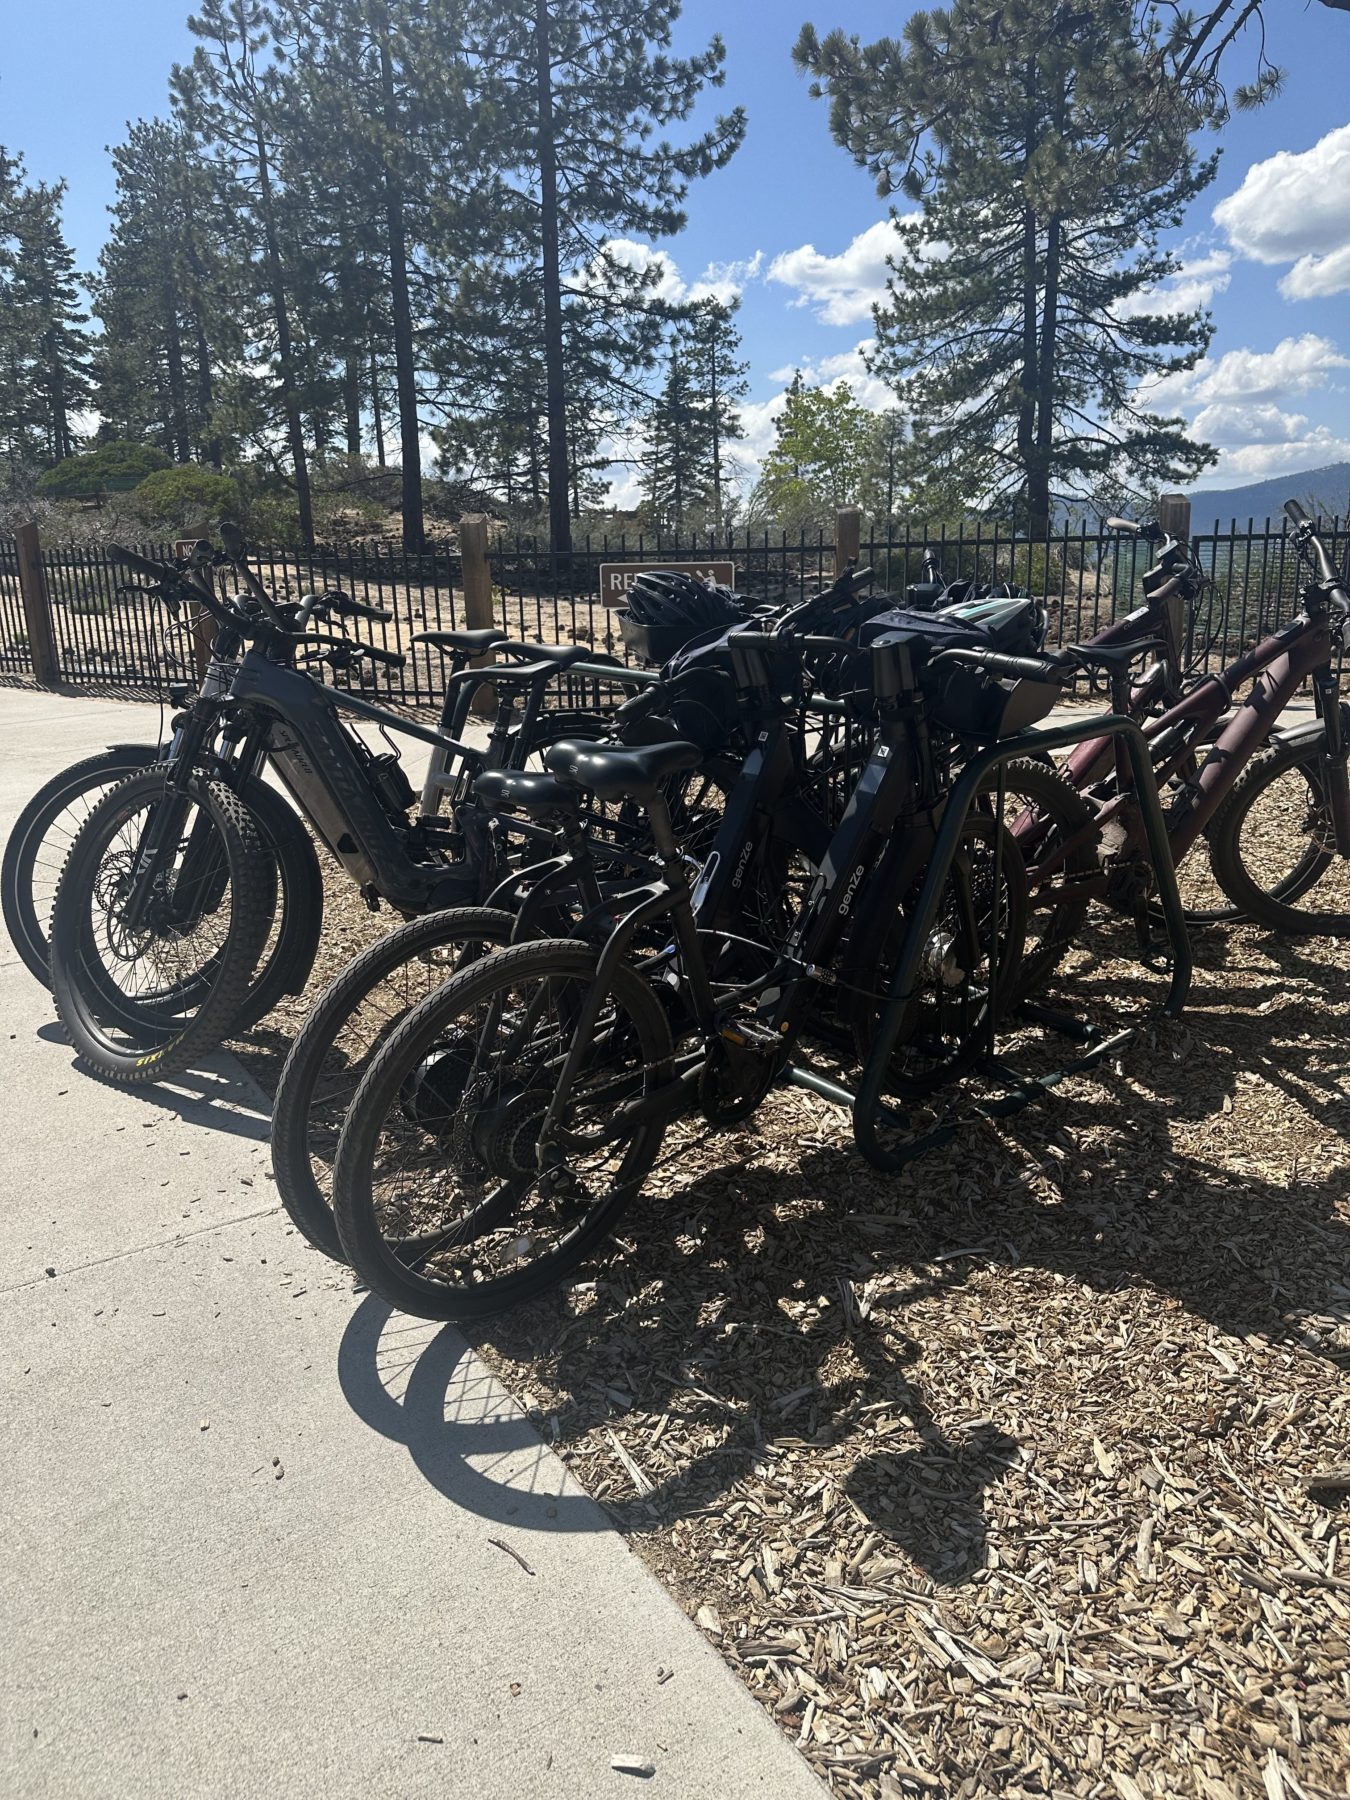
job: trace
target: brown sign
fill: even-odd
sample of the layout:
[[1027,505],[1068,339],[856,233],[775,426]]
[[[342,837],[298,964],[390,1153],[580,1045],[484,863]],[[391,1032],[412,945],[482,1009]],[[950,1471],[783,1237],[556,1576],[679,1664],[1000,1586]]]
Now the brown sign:
[[602,604],[607,607],[624,607],[636,577],[644,571],[661,571],[686,573],[700,580],[734,588],[736,572],[734,562],[709,559],[702,561],[683,559],[677,560],[604,563],[600,566],[600,588]]

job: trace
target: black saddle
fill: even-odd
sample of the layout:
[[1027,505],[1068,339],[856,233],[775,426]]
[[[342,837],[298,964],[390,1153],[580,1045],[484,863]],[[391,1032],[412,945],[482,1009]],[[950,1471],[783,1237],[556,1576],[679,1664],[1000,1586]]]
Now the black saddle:
[[592,660],[592,651],[586,646],[577,644],[567,645],[542,644],[530,641],[508,644],[507,652],[525,656],[535,663],[545,662],[558,669],[566,669],[578,662]]
[[577,790],[548,775],[509,770],[483,772],[475,781],[474,791],[478,798],[492,810],[515,806],[533,817],[561,813],[574,815],[579,811],[580,798]]
[[466,652],[471,655],[485,654],[497,645],[506,641],[507,634],[498,627],[471,629],[432,630],[415,634],[410,641],[415,644],[425,643],[443,651]]
[[633,749],[592,744],[584,740],[563,740],[551,748],[544,759],[549,770],[563,782],[595,794],[599,799],[630,798],[646,805],[655,797],[660,784],[670,776],[696,767],[703,759],[703,753],[696,744],[681,740]]

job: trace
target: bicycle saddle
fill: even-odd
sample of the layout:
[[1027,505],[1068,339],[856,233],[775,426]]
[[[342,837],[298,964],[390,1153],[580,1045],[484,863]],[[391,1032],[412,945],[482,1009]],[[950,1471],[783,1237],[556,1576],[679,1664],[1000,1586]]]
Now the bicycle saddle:
[[670,776],[695,767],[703,760],[702,750],[687,741],[668,742],[640,748],[597,746],[584,740],[563,740],[551,748],[545,756],[546,767],[562,781],[591,792],[601,799],[630,798],[645,804],[654,797],[661,782]]
[[493,811],[505,806],[515,806],[533,816],[562,812],[575,813],[580,805],[577,789],[565,786],[552,776],[511,770],[496,770],[483,773],[474,783],[474,794]]
[[577,644],[567,645],[557,645],[543,644],[530,641],[524,641],[509,645],[510,650],[527,656],[537,662],[546,662],[564,670],[578,662],[590,660],[593,654],[587,646]]
[[1067,654],[1084,663],[1112,671],[1123,669],[1148,651],[1166,652],[1167,646],[1163,640],[1147,639],[1112,645],[1076,644],[1068,646]]
[[413,644],[425,643],[442,650],[466,652],[472,655],[484,654],[495,646],[506,641],[508,635],[499,628],[491,627],[473,630],[465,629],[434,630],[417,633],[410,639]]

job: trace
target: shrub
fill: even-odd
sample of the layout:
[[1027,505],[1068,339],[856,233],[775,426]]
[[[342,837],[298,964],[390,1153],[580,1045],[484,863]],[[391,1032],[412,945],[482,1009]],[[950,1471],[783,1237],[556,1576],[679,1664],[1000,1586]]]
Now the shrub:
[[135,490],[134,503],[136,511],[147,525],[154,525],[170,535],[180,535],[204,528],[214,528],[222,518],[235,518],[240,510],[240,492],[232,478],[191,465],[180,465],[167,468],[146,477]]
[[119,488],[137,487],[148,475],[171,468],[171,458],[152,446],[120,440],[113,440],[88,453],[66,459],[44,472],[36,483],[37,491],[51,497],[57,497],[99,492],[110,487]]

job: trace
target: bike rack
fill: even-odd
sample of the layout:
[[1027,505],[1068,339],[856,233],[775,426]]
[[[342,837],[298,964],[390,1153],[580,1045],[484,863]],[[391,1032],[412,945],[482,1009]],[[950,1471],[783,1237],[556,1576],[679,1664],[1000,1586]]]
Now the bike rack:
[[983,1104],[973,1102],[960,1119],[938,1125],[899,1148],[889,1148],[881,1142],[878,1124],[909,1130],[911,1119],[882,1098],[885,1077],[965,821],[986,777],[1014,758],[1066,748],[1090,738],[1122,738],[1128,754],[1171,954],[1171,977],[1162,1013],[1176,1018],[1184,1007],[1193,973],[1190,943],[1147,741],[1135,721],[1114,713],[1056,726],[1033,728],[981,748],[968,761],[947,802],[930,862],[890,985],[886,1004],[857,1092],[797,1064],[787,1068],[786,1080],[852,1111],[855,1142],[868,1161],[883,1171],[896,1172],[925,1151],[949,1140],[967,1119],[1010,1116],[1067,1079],[1110,1056],[1134,1038],[1137,1026],[1101,1038],[1067,1020],[1068,1031],[1091,1045],[1082,1056],[1043,1076],[1025,1076],[990,1057],[983,1069],[1007,1082],[1009,1090],[1002,1098]]

